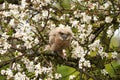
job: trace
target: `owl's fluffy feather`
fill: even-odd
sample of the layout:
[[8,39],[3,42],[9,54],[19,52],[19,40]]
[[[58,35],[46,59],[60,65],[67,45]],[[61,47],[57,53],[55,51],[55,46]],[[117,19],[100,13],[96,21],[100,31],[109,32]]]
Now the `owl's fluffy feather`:
[[53,51],[57,52],[58,53],[62,53],[62,50],[68,48],[70,45],[72,39],[73,33],[69,27],[56,27],[55,29],[51,30],[51,32],[49,34],[49,38],[50,50]]

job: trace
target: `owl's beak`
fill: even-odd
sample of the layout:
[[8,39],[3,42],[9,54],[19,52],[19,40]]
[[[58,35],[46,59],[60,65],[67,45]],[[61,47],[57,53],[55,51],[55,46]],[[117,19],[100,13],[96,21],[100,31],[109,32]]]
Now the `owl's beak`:
[[65,34],[63,35],[62,36],[63,40],[66,40],[68,36]]

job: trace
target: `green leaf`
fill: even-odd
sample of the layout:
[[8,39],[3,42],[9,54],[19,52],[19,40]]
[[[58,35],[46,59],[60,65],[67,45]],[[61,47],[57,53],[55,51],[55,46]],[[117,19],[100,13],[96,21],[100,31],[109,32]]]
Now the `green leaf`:
[[110,63],[105,65],[105,68],[111,77],[117,77],[117,73],[119,73],[120,71],[117,70],[120,68],[120,63],[119,65],[117,61],[114,61]]
[[74,69],[74,68],[66,66],[57,66],[57,72],[61,74],[62,76],[62,80],[69,80],[69,76],[71,75],[75,75],[75,76],[79,74],[79,72]]
[[71,7],[71,1],[69,0],[61,0],[61,6],[65,9],[70,9]]

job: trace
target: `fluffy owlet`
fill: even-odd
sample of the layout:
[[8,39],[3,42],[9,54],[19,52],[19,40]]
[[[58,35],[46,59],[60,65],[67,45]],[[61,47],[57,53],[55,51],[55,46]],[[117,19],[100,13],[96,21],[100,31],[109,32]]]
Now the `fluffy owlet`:
[[72,39],[73,34],[72,30],[68,27],[56,27],[55,29],[51,30],[51,32],[49,34],[49,38],[50,50],[56,52],[54,53],[58,53],[59,56],[60,54],[62,58],[63,56],[63,49],[65,49],[69,47]]

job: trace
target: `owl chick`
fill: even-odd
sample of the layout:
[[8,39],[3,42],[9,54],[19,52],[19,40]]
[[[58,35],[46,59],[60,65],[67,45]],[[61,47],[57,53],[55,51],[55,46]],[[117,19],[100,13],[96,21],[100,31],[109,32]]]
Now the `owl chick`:
[[61,56],[61,57],[65,56],[63,54],[63,49],[65,49],[69,47],[72,39],[73,33],[69,27],[58,27],[54,29],[49,33],[49,38],[50,50],[56,53],[59,53],[57,54]]

